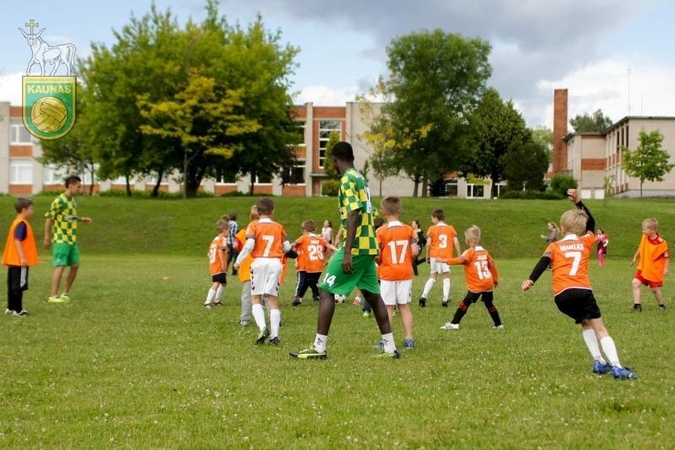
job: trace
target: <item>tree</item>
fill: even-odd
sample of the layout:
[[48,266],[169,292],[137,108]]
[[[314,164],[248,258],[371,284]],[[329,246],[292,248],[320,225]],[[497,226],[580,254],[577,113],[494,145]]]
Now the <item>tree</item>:
[[544,179],[548,166],[549,162],[545,147],[539,142],[532,141],[525,143],[517,143],[510,147],[504,156],[504,174],[507,180],[509,190],[530,190],[539,191],[544,189]]
[[469,39],[457,34],[448,34],[439,29],[409,34],[393,40],[387,48],[389,76],[381,82],[381,91],[394,100],[383,105],[380,118],[371,130],[386,146],[391,155],[391,164],[414,181],[414,196],[418,195],[420,182],[422,186],[422,195],[426,196],[428,183],[458,168],[466,149],[467,117],[474,109],[491,74],[489,62],[490,43],[477,38]]
[[547,156],[550,161],[552,155],[553,147],[553,132],[550,128],[543,126],[536,126],[532,131],[532,140],[541,145],[545,149]]
[[643,195],[643,185],[645,180],[661,182],[672,169],[675,165],[669,162],[670,156],[668,152],[662,148],[662,144],[664,137],[659,130],[655,130],[649,133],[642,131],[639,134],[639,145],[634,151],[622,146],[623,154],[622,168],[628,176],[639,178],[640,182],[640,199]]
[[599,109],[591,115],[587,113],[575,116],[570,122],[576,133],[593,132],[601,132],[603,131],[612,125],[612,120],[604,115],[600,109]]
[[531,131],[527,129],[525,121],[520,113],[514,107],[511,101],[505,103],[494,88],[488,88],[484,93],[476,109],[470,117],[470,121],[472,125],[472,144],[473,151],[467,161],[463,165],[464,173],[469,172],[480,177],[489,177],[492,181],[492,198],[497,196],[498,183],[504,178],[505,162],[504,158],[509,149],[522,149],[524,144],[531,139]]

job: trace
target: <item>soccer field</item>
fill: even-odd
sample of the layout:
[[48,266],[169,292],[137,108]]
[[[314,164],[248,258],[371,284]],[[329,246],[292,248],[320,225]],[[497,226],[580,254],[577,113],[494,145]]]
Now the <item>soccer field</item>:
[[[672,379],[673,311],[659,313],[650,294],[644,296],[645,312],[631,312],[630,282],[634,270],[623,260],[610,260],[602,270],[593,261],[591,276],[607,327],[617,343],[622,363],[635,368],[639,381],[620,381],[590,373],[592,363],[577,326],[558,312],[553,302],[548,273],[525,295],[518,288],[538,258],[496,260],[502,277],[494,299],[507,328],[496,332],[482,304],[472,306],[457,332],[440,331],[439,326],[449,320],[464,292],[463,270],[454,268],[451,308],[440,307],[440,283],[436,285],[424,310],[413,304],[417,349],[402,351],[401,360],[372,358],[379,335],[376,324],[348,302],[337,306],[326,361],[297,361],[287,353],[308,346],[314,337],[317,305],[308,300],[299,308],[291,307],[294,274],[291,268],[281,294],[282,346],[254,345],[257,329],[238,326],[240,282],[230,279],[222,307],[206,310],[201,306],[210,283],[204,256],[90,254],[84,246],[82,267],[69,304],[47,304],[46,298],[51,266],[46,260],[31,272],[31,287],[24,299],[29,318],[3,317],[0,351],[2,362],[0,424],[0,448],[452,448],[670,448],[675,437],[675,383]],[[422,273],[414,281],[415,298],[421,292],[428,268],[422,266]],[[402,347],[402,328],[399,320],[393,325],[398,346]],[[666,303],[672,307],[670,282],[666,280]]]

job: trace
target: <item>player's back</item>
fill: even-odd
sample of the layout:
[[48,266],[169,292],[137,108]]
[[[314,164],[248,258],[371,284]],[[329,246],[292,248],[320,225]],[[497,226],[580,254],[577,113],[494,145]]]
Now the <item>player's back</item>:
[[489,252],[481,246],[476,246],[466,250],[461,256],[467,261],[464,265],[465,277],[467,286],[467,290],[475,293],[491,291],[494,289],[494,285],[497,272]]
[[324,253],[326,249],[326,244],[323,238],[313,233],[304,236],[302,247],[301,246],[304,258],[303,265],[306,272],[311,273],[322,272],[325,264],[324,257]]
[[588,265],[592,247],[594,246],[595,238],[593,233],[589,232],[583,236],[567,235],[562,239],[550,244],[545,253],[549,255],[552,261],[552,276],[553,290],[556,295],[565,290],[576,288],[591,289],[590,279],[588,275]]
[[431,242],[429,246],[428,253],[430,258],[444,259],[445,260],[452,258],[453,252],[453,242],[456,235],[456,231],[454,227],[443,222],[439,222],[439,223],[430,227],[427,234],[427,242]]
[[379,228],[376,233],[378,241],[380,245],[380,262],[378,266],[378,277],[383,280],[393,281],[408,280],[413,278],[412,258],[411,245],[416,238],[416,234],[410,226],[399,221],[391,221]]
[[282,225],[268,218],[262,218],[256,223],[251,223],[247,231],[247,239],[254,238],[255,244],[251,254],[254,258],[282,258],[284,255],[283,246],[283,242],[287,239],[287,235]]

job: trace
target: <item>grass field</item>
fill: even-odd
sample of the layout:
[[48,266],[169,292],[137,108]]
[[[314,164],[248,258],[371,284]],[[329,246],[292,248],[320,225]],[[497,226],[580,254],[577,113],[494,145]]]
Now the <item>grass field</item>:
[[[453,270],[452,307],[440,308],[440,285],[435,287],[426,310],[413,305],[418,348],[404,352],[400,360],[373,360],[378,333],[374,320],[363,318],[358,309],[346,303],[338,306],[332,328],[328,361],[296,361],[287,352],[308,346],[314,337],[317,306],[310,302],[292,309],[292,281],[282,287],[282,346],[253,346],[257,330],[238,326],[240,284],[230,279],[223,307],[205,311],[201,306],[210,283],[204,254],[217,217],[233,208],[243,212],[252,199],[214,199],[185,202],[88,198],[79,198],[80,214],[94,217],[94,225],[82,228],[83,265],[69,304],[47,304],[51,268],[47,253],[31,272],[31,288],[25,295],[26,318],[2,317],[0,348],[0,448],[630,448],[670,448],[675,437],[675,383],[670,375],[675,366],[670,347],[675,330],[671,314],[657,311],[654,300],[645,292],[645,312],[631,312],[630,282],[633,272],[627,261],[637,245],[641,218],[654,215],[662,221],[665,236],[674,227],[672,201],[610,201],[608,206],[590,203],[597,218],[610,217],[610,256],[607,267],[590,269],[597,297],[623,363],[634,368],[641,380],[630,382],[595,376],[578,327],[555,310],[548,274],[526,295],[518,289],[541,253],[546,220],[569,207],[565,202],[477,202],[404,199],[404,206],[420,216],[436,204],[456,213],[458,229],[477,222],[493,240],[485,247],[501,249],[497,258],[502,282],[494,296],[507,329],[495,332],[482,305],[473,305],[457,332],[440,331],[465,291],[461,270]],[[279,199],[278,218],[293,232],[308,209],[320,219],[335,216],[334,199],[284,199]],[[36,197],[36,233],[41,236],[40,214],[51,198]],[[3,233],[11,215],[11,199],[2,197]],[[416,297],[421,292],[428,268],[423,267],[413,286]],[[400,321],[393,324],[399,347],[402,336]],[[670,280],[666,280],[666,304],[672,305]]]

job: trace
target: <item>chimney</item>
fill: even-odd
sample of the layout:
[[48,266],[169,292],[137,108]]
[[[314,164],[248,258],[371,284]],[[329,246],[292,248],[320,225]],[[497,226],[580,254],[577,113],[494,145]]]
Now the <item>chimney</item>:
[[563,171],[567,170],[567,145],[563,138],[567,135],[568,113],[568,89],[554,89],[554,105],[553,128],[553,143],[552,170],[554,175]]

